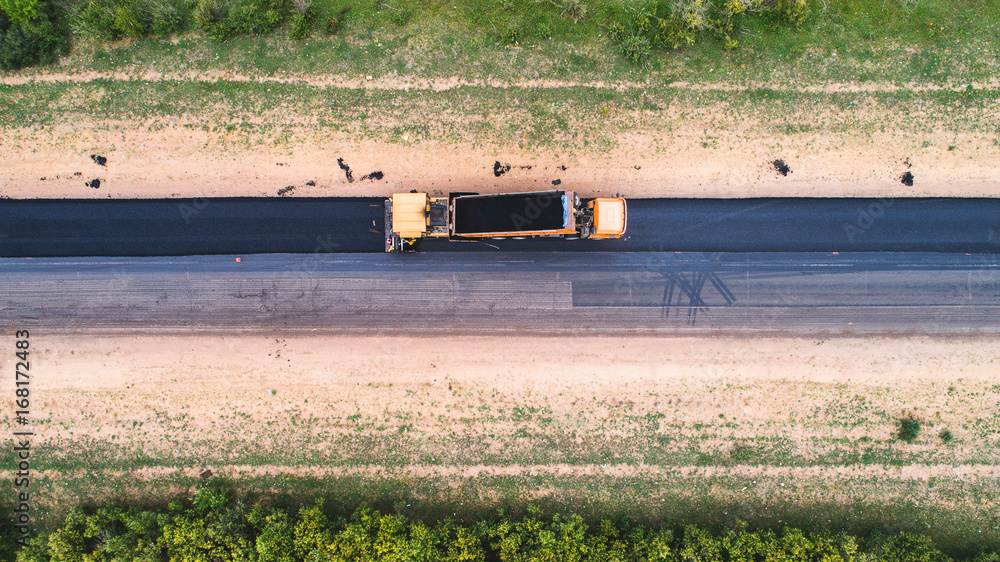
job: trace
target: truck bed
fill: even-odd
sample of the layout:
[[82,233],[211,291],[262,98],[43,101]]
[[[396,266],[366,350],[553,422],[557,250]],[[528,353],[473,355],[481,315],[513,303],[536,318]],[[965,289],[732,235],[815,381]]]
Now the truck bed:
[[547,191],[542,192],[511,194],[463,196],[454,198],[454,234],[458,236],[489,233],[506,234],[514,234],[522,232],[555,231],[565,229],[570,213],[566,206],[573,204],[565,198],[565,191]]

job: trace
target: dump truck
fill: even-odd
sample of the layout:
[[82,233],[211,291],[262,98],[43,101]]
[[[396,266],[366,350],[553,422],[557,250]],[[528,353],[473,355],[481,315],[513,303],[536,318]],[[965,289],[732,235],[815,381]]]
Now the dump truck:
[[434,197],[422,192],[396,193],[385,201],[385,248],[387,252],[411,251],[417,241],[427,238],[445,238],[451,240],[469,240],[541,237],[572,239],[611,239],[623,236],[627,226],[627,210],[624,198],[599,198],[583,200],[572,190],[549,190],[536,192],[482,195],[475,193],[451,193],[446,197]]

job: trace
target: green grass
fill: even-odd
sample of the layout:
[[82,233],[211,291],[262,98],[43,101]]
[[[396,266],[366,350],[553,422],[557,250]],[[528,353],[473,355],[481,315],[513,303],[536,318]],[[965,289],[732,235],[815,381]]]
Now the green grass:
[[[499,146],[555,150],[563,154],[594,153],[614,148],[625,133],[661,134],[678,126],[678,121],[697,122],[703,131],[702,146],[707,152],[740,142],[740,135],[766,133],[772,137],[862,136],[889,130],[919,141],[922,135],[943,131],[959,131],[993,139],[997,132],[992,121],[1000,96],[996,90],[844,93],[807,92],[762,88],[745,91],[694,91],[665,84],[623,91],[585,86],[554,88],[461,86],[443,91],[341,88],[277,82],[211,82],[168,80],[120,80],[103,78],[84,83],[58,82],[0,86],[0,127],[13,131],[85,122],[98,129],[124,124],[153,131],[166,127],[190,129],[193,138],[204,138],[205,148],[236,152],[264,143],[276,146],[286,142],[291,134],[316,141],[344,138],[410,145],[433,142],[455,145]],[[851,109],[865,104],[864,113]],[[910,116],[918,108],[920,116]]]
[[[36,446],[40,468],[65,472],[170,469],[201,465],[299,467],[367,467],[548,465],[553,464],[588,465],[614,464],[666,467],[716,466],[831,467],[881,467],[923,465],[996,465],[1000,457],[992,447],[967,447],[972,443],[993,443],[1000,429],[997,420],[982,418],[964,427],[951,446],[943,446],[937,439],[914,436],[909,447],[898,443],[900,425],[875,400],[846,397],[822,411],[801,412],[780,423],[757,423],[713,415],[694,424],[674,419],[671,413],[636,412],[630,406],[582,405],[573,412],[554,412],[545,405],[527,403],[510,408],[459,411],[430,419],[413,413],[424,407],[417,397],[411,397],[397,409],[371,415],[289,417],[285,420],[256,420],[237,411],[196,430],[188,426],[191,417],[156,412],[141,424],[123,419],[114,439],[70,436]],[[13,469],[13,459],[0,459],[0,468]],[[280,443],[263,452],[257,443]]]
[[[0,86],[0,126],[11,130],[85,121],[99,127],[125,122],[145,128],[180,126],[219,134],[215,141],[232,149],[253,144],[263,136],[270,143],[295,130],[312,136],[337,135],[396,143],[444,142],[454,144],[513,145],[526,149],[542,147],[585,151],[613,147],[623,131],[670,131],[675,118],[668,109],[681,108],[693,114],[703,114],[706,150],[718,146],[717,137],[764,116],[786,116],[784,121],[763,123],[777,136],[837,134],[863,134],[887,129],[918,135],[932,131],[955,130],[991,135],[996,131],[989,118],[1000,98],[996,90],[852,93],[812,93],[764,89],[743,92],[711,91],[701,92],[668,86],[626,91],[582,86],[563,88],[498,88],[464,86],[442,91],[359,90],[288,83],[152,81],[99,79],[85,83],[58,83]],[[870,109],[862,114],[848,110],[864,102]],[[172,124],[177,115],[190,117],[183,125]],[[920,107],[920,118],[908,117],[912,107]]]

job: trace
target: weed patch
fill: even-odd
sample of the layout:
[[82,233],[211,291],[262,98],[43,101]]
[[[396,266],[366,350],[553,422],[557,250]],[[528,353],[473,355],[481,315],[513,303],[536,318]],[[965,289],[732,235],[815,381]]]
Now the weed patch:
[[908,443],[914,442],[918,437],[921,427],[921,422],[911,415],[898,420],[897,438]]

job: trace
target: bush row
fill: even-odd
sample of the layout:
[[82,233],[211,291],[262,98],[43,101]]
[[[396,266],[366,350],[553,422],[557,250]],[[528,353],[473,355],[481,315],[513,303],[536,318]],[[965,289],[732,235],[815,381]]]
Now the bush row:
[[[238,34],[267,34],[287,22],[290,36],[297,39],[308,35],[317,12],[310,0],[88,0],[65,2],[54,0],[0,0],[0,71],[51,62],[68,47],[70,33],[77,37],[112,40],[124,37],[169,36],[197,28],[202,30],[213,39],[221,41]],[[327,32],[336,32],[343,13],[327,19]]]
[[612,22],[609,27],[609,35],[618,44],[623,56],[635,64],[643,64],[655,47],[676,49],[693,44],[702,36],[715,36],[721,39],[726,50],[736,48],[739,43],[737,38],[751,19],[764,20],[773,27],[785,26],[794,28],[802,25],[812,10],[806,0],[654,0],[639,4],[625,16]]
[[[336,33],[345,17],[368,19],[390,25],[405,25],[412,15],[414,3],[400,0],[346,0],[321,19],[312,0],[0,0],[0,68],[7,69],[50,61],[68,42],[68,34],[110,40],[126,37],[167,36],[198,28],[219,42],[238,34],[266,34],[285,24],[291,38],[307,37],[318,18],[328,33]],[[483,8],[472,17],[501,44],[513,44],[529,36],[545,38],[560,32],[573,33],[578,23],[585,21],[609,35],[627,59],[640,65],[654,48],[676,49],[694,43],[698,37],[716,35],[724,39],[726,48],[733,48],[743,21],[749,17],[768,17],[791,26],[800,24],[810,12],[807,0],[650,0],[592,13],[586,0],[482,0]]]
[[[432,525],[362,507],[348,518],[336,518],[325,512],[322,501],[294,510],[234,498],[226,487],[204,487],[184,502],[176,502],[161,511],[111,507],[89,511],[75,510],[51,533],[35,538],[17,553],[18,562],[65,561],[168,561],[173,562],[254,561],[258,562],[407,560],[418,561],[678,561],[872,561],[925,562],[949,560],[926,536],[903,533],[862,539],[843,533],[810,533],[787,527],[779,531],[751,530],[742,524],[732,529],[714,532],[693,525],[675,529],[602,521],[592,526],[576,515],[543,518],[535,507],[518,517],[503,509],[492,518],[468,525],[445,519]],[[979,555],[979,562],[1000,561],[995,554]]]
[[89,0],[85,3],[75,5],[71,10],[71,27],[76,35],[108,39],[116,39],[122,37],[165,36],[179,33],[195,27],[204,31],[213,39],[221,41],[238,34],[264,34],[272,31],[291,17],[294,29],[295,16],[302,18],[314,12],[309,4],[299,10],[300,1],[291,6],[287,0]]

